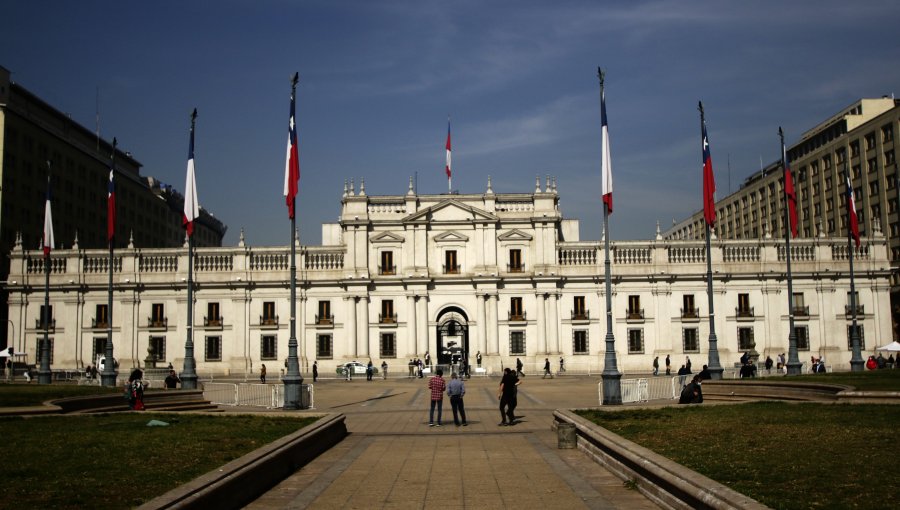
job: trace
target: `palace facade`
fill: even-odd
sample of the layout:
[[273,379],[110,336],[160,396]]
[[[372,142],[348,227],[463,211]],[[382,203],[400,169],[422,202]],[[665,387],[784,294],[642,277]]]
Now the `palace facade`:
[[[532,366],[563,357],[570,368],[602,370],[606,331],[603,242],[579,240],[579,221],[562,217],[555,180],[536,184],[534,192],[497,194],[489,184],[482,194],[418,195],[411,185],[404,195],[370,196],[345,185],[338,223],[323,225],[322,246],[297,246],[297,335],[302,369],[306,372],[316,359],[322,374],[333,373],[338,363],[353,360],[404,368],[410,359],[430,353],[435,363],[447,363],[465,352],[472,364],[478,351],[491,372],[520,358]],[[52,369],[90,365],[105,348],[107,321],[112,320],[114,351],[122,370],[156,364],[182,367],[187,331],[187,248],[127,248],[114,252],[114,310],[107,310],[108,253],[104,250],[74,249],[52,251],[50,285]],[[281,369],[289,351],[289,247],[247,247],[242,234],[238,246],[195,248],[193,336],[199,376],[256,372],[261,364]],[[696,368],[707,361],[709,324],[704,241],[661,238],[611,243],[613,321],[618,367],[624,371],[649,371],[654,357],[671,356],[675,369],[690,355]],[[788,350],[787,281],[783,241],[766,238],[712,241],[715,323],[722,366],[731,367],[747,349],[772,358]],[[850,281],[847,240],[817,236],[791,242],[795,323],[801,360],[823,355],[836,369],[849,369]],[[889,261],[886,241],[876,227],[853,254],[859,317],[865,352],[891,340]],[[43,337],[44,263],[42,252],[26,250],[18,241],[11,253],[9,312],[15,333],[9,344],[35,364],[37,340]]]

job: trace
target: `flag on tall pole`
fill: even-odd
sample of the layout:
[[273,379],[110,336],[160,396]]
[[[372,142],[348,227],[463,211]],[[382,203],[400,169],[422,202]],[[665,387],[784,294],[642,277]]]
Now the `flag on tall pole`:
[[[287,144],[285,174],[284,187],[284,195],[288,209],[290,219],[295,218],[295,200],[298,193],[299,178],[300,174],[299,159],[299,149],[295,118],[295,96],[293,87],[290,102],[289,131]],[[297,83],[299,76],[296,72],[293,78],[293,83]]]
[[600,71],[601,79],[601,143],[602,195],[602,199],[606,206],[609,214],[613,213],[613,199],[612,195],[613,189],[613,183],[612,179],[610,149],[607,116],[605,102],[605,90],[603,76],[605,74]]
[[55,245],[53,227],[51,207],[51,191],[50,178],[48,175],[48,182],[45,206],[45,214],[41,246],[45,257],[49,255],[52,249],[55,249]]
[[[703,195],[704,217],[707,224],[712,227],[715,223],[716,218],[715,201],[715,193],[716,189],[706,126],[705,117],[702,120],[702,143],[703,165]],[[702,101],[699,105],[702,113]]]
[[[846,188],[847,204],[849,223],[849,232],[855,241],[856,247],[860,247],[860,239],[858,219],[852,185],[849,174],[846,177]],[[48,203],[48,209],[49,207],[49,201]]]
[[116,219],[115,190],[114,174],[115,160],[115,154],[117,141],[114,137],[113,144],[113,151],[109,173],[107,210],[108,214],[107,223],[107,231],[108,243],[112,243],[114,239]]
[[191,124],[189,150],[186,178],[183,220],[183,224],[189,237],[191,237],[193,232],[193,223],[199,216],[199,205],[196,186],[194,156],[194,126],[197,115],[196,107],[191,114]]
[[448,180],[448,188],[452,187],[449,183],[451,182],[452,170],[451,145],[451,130],[450,119],[448,115],[448,129],[446,143],[446,157],[445,172],[447,176]]
[[782,142],[785,188],[789,217],[791,237],[798,237],[797,196],[788,162],[784,144]]

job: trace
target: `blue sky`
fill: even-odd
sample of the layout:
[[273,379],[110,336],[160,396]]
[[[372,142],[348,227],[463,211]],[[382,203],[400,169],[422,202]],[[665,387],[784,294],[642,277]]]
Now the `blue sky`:
[[783,125],[788,142],[857,99],[900,93],[900,46],[895,32],[900,6],[896,1],[703,2],[683,1],[615,2],[587,1],[300,1],[274,0],[201,2],[5,1],[0,22],[0,64],[10,70],[15,81],[93,130],[100,87],[101,136],[114,137],[144,165],[142,172],[183,189],[191,109],[198,108],[196,163],[200,204],[230,226],[225,245],[235,244],[241,227],[251,246],[286,244],[291,236],[282,191],[291,74],[300,72],[297,107],[301,169],[298,215],[303,244],[319,244],[322,222],[336,221],[344,179],[365,179],[367,194],[405,194],[409,177],[417,173],[419,193],[443,193],[448,188],[443,171],[447,115],[452,116],[454,188],[463,193],[482,193],[490,173],[495,192],[531,192],[537,174],[557,176],[563,214],[581,220],[582,239],[599,239],[601,227],[598,65],[605,69],[616,209],[609,222],[612,239],[651,239],[658,221],[665,227],[701,208],[701,163],[698,100],[704,101],[719,198],[732,191],[746,176],[779,157],[777,129]]

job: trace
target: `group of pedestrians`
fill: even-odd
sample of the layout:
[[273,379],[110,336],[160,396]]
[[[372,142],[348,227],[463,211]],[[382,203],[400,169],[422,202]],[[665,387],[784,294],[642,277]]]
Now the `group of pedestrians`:
[[[877,357],[873,356],[869,356],[868,360],[867,360],[865,365],[868,370],[885,369],[893,369],[895,366],[895,360],[893,354],[890,354],[888,358],[884,358],[883,354],[879,353]],[[900,359],[900,356],[897,358]]]
[[[455,372],[451,374],[450,382],[446,383],[443,377],[443,370],[438,368],[434,376],[429,378],[427,385],[430,393],[429,427],[442,427],[442,417],[443,397],[445,392],[449,397],[455,426],[468,426],[464,405],[465,387],[463,379]],[[506,367],[499,386],[498,395],[501,421],[497,426],[509,426],[516,423],[515,411],[517,404],[517,389],[521,382],[516,371]],[[435,411],[437,411],[437,419],[435,422]]]

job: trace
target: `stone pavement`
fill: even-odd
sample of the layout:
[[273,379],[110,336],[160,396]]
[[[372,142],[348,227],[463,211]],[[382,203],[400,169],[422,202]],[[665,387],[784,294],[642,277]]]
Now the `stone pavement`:
[[518,423],[511,427],[499,427],[498,378],[473,378],[467,381],[465,401],[469,427],[454,427],[448,397],[444,399],[443,427],[428,427],[429,394],[425,379],[379,379],[369,382],[362,378],[347,382],[335,379],[318,381],[314,386],[316,411],[345,413],[350,436],[246,507],[261,510],[291,508],[392,509],[453,508],[548,508],[635,509],[658,508],[637,491],[627,489],[622,481],[575,449],[557,449],[557,435],[551,428],[553,409],[598,406],[598,377],[566,376],[542,380],[538,374],[525,377],[519,391]]

